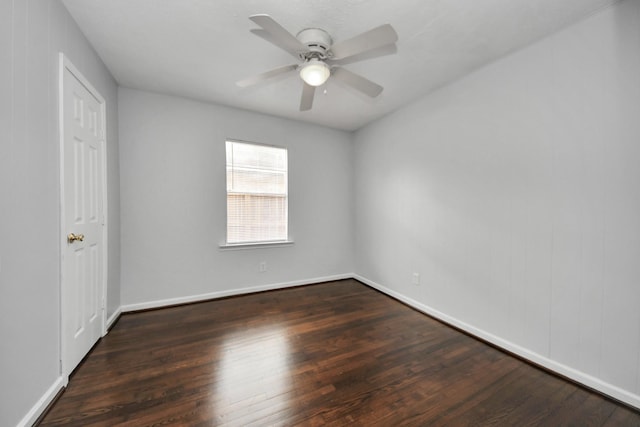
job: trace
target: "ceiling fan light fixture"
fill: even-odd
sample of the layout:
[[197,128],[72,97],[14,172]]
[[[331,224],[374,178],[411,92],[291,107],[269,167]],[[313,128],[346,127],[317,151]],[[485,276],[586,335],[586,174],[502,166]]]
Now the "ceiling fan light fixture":
[[300,75],[303,80],[308,84],[312,86],[319,86],[326,82],[330,75],[330,69],[328,65],[322,61],[317,59],[310,59],[301,67],[300,71]]

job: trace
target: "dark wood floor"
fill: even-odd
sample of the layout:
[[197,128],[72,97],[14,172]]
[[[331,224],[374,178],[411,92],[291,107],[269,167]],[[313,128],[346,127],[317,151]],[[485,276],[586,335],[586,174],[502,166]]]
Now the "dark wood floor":
[[41,426],[57,425],[100,426],[195,425],[263,426],[267,425],[458,426],[470,425],[529,426],[640,426],[640,413],[542,371],[444,325],[353,280],[348,280],[123,315],[110,333],[102,339],[76,371],[68,387],[43,420]]

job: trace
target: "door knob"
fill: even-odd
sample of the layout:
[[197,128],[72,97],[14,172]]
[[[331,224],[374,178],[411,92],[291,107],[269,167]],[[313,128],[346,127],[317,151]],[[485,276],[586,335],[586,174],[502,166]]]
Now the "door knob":
[[82,242],[84,239],[84,235],[82,234],[77,234],[71,233],[67,236],[68,242],[69,243],[73,243],[74,241],[78,241]]

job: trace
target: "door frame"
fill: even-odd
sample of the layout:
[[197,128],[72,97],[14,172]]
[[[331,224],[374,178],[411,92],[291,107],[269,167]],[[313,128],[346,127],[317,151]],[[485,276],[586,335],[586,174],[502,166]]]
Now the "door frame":
[[101,336],[106,335],[108,259],[108,208],[107,185],[108,181],[107,162],[107,139],[106,104],[105,100],[101,95],[72,63],[64,53],[60,51],[59,56],[58,112],[59,142],[59,167],[60,179],[59,183],[60,209],[60,226],[59,233],[60,249],[59,270],[60,291],[58,304],[60,313],[59,323],[60,337],[60,362],[59,366],[60,374],[63,380],[63,386],[67,385],[71,369],[65,365],[65,359],[67,348],[66,338],[63,329],[63,298],[67,286],[66,284],[64,260],[65,249],[67,244],[66,237],[65,187],[64,150],[65,138],[64,117],[64,81],[65,73],[68,72],[74,77],[99,101],[102,126],[102,172],[101,176],[103,212],[103,248],[102,263],[103,267],[99,289],[100,298],[99,305],[101,312]]

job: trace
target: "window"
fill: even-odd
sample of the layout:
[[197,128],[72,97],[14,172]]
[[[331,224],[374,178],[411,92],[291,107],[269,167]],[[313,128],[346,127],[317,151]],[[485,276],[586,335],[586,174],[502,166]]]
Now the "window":
[[227,205],[227,244],[260,243],[286,241],[288,237],[288,206],[287,191],[288,187],[287,158],[287,150],[283,148],[233,141],[226,141]]

